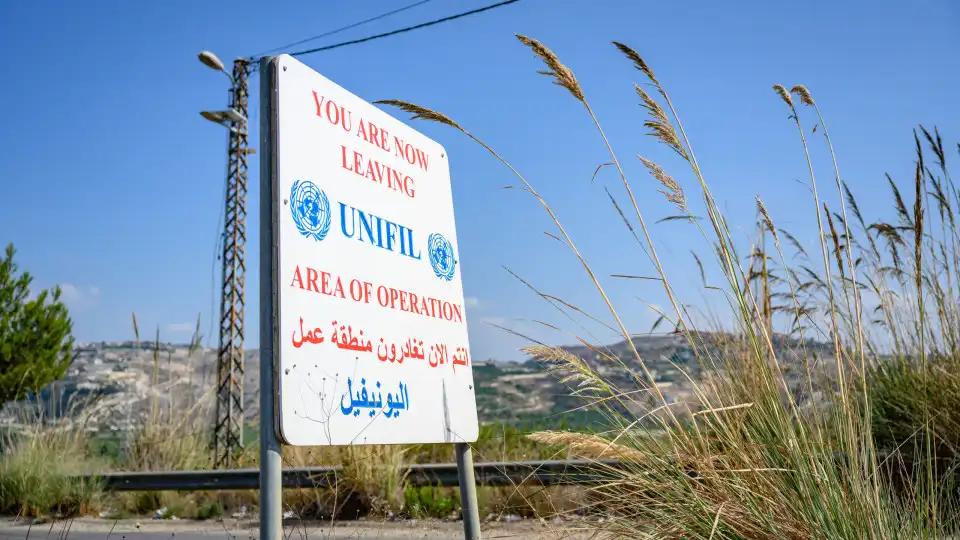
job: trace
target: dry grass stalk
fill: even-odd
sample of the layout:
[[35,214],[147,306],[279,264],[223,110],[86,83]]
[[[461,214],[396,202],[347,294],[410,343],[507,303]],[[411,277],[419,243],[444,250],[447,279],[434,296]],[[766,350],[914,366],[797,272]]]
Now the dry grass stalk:
[[830,333],[834,346],[835,365],[836,369],[835,374],[839,388],[839,393],[847,419],[847,432],[849,436],[845,442],[848,451],[853,452],[857,448],[854,420],[854,412],[850,404],[849,389],[847,379],[847,371],[844,365],[844,350],[841,344],[840,337],[841,330],[838,323],[838,305],[834,293],[832,274],[822,217],[820,212],[821,202],[818,191],[814,168],[809,149],[798,115],[791,96],[782,85],[778,84],[773,87],[775,91],[789,107],[803,147],[811,183],[811,188],[813,193],[817,220],[817,226],[823,264],[830,320]]
[[725,412],[729,411],[745,409],[753,407],[755,403],[746,403],[742,404],[714,408],[693,412],[693,416],[708,414],[714,414],[720,412]]
[[[840,167],[837,162],[837,155],[830,137],[830,133],[823,115],[806,86],[800,84],[793,87],[790,91],[800,97],[800,102],[814,109],[817,114],[819,125],[823,126],[823,136],[830,151],[830,157],[832,162],[843,222],[845,240],[849,243],[853,243],[853,236],[850,231],[849,221],[847,217],[847,207],[844,195],[846,194],[856,217],[860,220],[862,226],[863,221],[860,211],[840,176]],[[863,301],[860,291],[860,285],[857,280],[857,264],[854,259],[852,246],[848,245],[847,258],[853,302],[853,310],[848,316],[855,331],[855,356],[861,373],[865,372],[867,363],[866,354],[866,343],[864,338]],[[861,392],[867,396],[866,377],[861,377]],[[874,244],[871,237],[870,244]]]

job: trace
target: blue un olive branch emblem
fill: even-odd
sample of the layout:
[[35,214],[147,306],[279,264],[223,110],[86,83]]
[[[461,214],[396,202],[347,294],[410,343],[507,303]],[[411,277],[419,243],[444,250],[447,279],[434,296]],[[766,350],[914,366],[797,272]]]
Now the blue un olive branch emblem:
[[454,256],[453,246],[445,237],[438,233],[432,233],[428,238],[428,248],[430,263],[437,277],[449,281],[453,278],[457,261]]
[[291,188],[290,205],[292,216],[298,229],[303,236],[320,241],[324,239],[329,231],[331,223],[331,215],[329,201],[325,193],[312,182],[297,180]]

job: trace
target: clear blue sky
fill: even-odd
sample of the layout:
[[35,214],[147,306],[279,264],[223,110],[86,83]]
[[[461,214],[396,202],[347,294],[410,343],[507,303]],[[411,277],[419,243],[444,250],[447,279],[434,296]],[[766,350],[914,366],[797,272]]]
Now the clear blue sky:
[[[649,267],[612,211],[601,187],[619,188],[609,169],[590,184],[593,168],[609,159],[585,113],[568,94],[534,73],[542,66],[511,35],[520,32],[544,41],[574,70],[626,166],[650,222],[672,213],[653,180],[644,175],[633,153],[660,160],[695,195],[691,178],[676,160],[643,134],[643,117],[630,83],[641,78],[609,43],[622,40],[640,50],[670,92],[715,192],[745,240],[754,218],[754,195],[761,194],[777,222],[805,241],[815,240],[805,166],[796,131],[770,85],[806,83],[827,117],[844,175],[868,216],[885,215],[890,203],[883,172],[906,182],[912,169],[912,128],[938,125],[952,149],[959,138],[960,5],[953,1],[670,2],[594,0],[523,0],[517,4],[424,30],[302,58],[310,66],[367,100],[402,98],[444,111],[500,150],[550,199],[599,273],[651,274]],[[0,242],[15,242],[20,265],[35,274],[37,287],[63,285],[74,316],[76,338],[86,341],[131,338],[130,313],[136,311],[144,329],[160,328],[163,339],[186,340],[198,312],[208,332],[214,297],[214,252],[224,179],[225,131],[201,119],[197,111],[224,106],[227,79],[199,64],[196,53],[208,48],[227,60],[256,53],[375,15],[412,2],[379,0],[265,3],[240,0],[233,2],[0,2],[0,46],[6,57],[0,82]],[[473,357],[517,358],[520,341],[483,323],[494,321],[525,331],[535,324],[516,319],[563,320],[500,268],[505,264],[545,290],[599,314],[600,304],[574,259],[543,232],[551,226],[532,198],[501,187],[515,182],[505,169],[465,138],[439,125],[414,125],[445,145],[450,152],[465,290],[469,300]],[[705,252],[693,229],[678,222],[652,227],[669,270],[692,303],[701,296],[689,249]],[[483,6],[492,0],[434,0],[428,4],[317,42],[324,45]],[[610,287],[632,331],[646,331],[655,317],[643,302],[662,303],[653,281],[611,282]],[[257,215],[249,219],[247,344],[257,345]],[[257,209],[257,159],[253,159],[249,206]],[[820,177],[833,202],[830,170],[822,167]],[[569,336],[537,332],[553,342],[570,342]],[[824,164],[821,140],[815,137],[817,164]]]

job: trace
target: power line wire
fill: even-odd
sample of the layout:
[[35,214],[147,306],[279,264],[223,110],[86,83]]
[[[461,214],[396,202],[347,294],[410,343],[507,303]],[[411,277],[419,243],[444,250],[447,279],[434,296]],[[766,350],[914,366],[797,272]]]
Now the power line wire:
[[[500,2],[450,16],[416,25],[358,39],[292,53],[289,56],[300,56],[366,42],[416,30],[491,10],[521,1],[521,0],[505,0]],[[264,55],[331,35],[410,9],[426,3],[433,0],[420,0],[420,1],[368,19],[309,38],[267,51],[250,57],[251,62]]]
[[431,26],[494,9],[500,7],[518,2],[519,0],[507,0],[473,10],[457,14],[447,17],[392,31],[363,38],[339,43],[292,53],[289,55],[295,57],[338,48],[370,41]]
[[220,261],[221,243],[223,239],[222,225],[224,214],[224,210],[225,200],[221,202],[213,253],[211,261],[211,275],[210,288],[211,292],[210,296],[211,304],[210,317],[208,325],[208,331],[205,336],[205,347],[209,348],[212,347],[211,340],[213,336],[214,326],[214,321],[219,320],[219,315],[216,311],[215,299],[216,283],[216,263]]
[[405,11],[432,1],[433,0],[421,0],[414,3],[367,19],[359,22],[355,23],[308,38],[276,48],[254,55],[254,57],[259,57],[282,50],[336,34],[346,30],[350,29]]

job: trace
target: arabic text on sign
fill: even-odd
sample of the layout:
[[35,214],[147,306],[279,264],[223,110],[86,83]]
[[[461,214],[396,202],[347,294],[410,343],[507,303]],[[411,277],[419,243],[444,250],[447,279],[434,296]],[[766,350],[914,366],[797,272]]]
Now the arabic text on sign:
[[352,326],[340,325],[338,334],[337,328],[338,322],[333,320],[332,324],[334,328],[332,342],[340,349],[357,351],[362,352],[372,352],[372,342],[368,339],[364,340],[363,330],[359,330],[359,334],[354,336]]
[[[353,379],[347,378],[347,392],[342,396],[340,406],[342,415],[359,417],[363,409],[367,409],[369,417],[374,417],[381,411],[386,418],[395,418],[399,416],[401,410],[409,410],[410,403],[408,389],[403,383],[399,383],[399,391],[395,395],[388,392],[384,401],[380,382],[376,382],[376,390],[371,393],[367,391],[365,378],[360,380],[361,389],[354,394],[353,387]],[[348,396],[350,400],[349,405],[345,402]]]
[[305,333],[304,334],[303,319],[301,316],[300,321],[300,326],[299,331],[300,337],[298,338],[296,329],[293,333],[292,338],[293,346],[296,348],[300,348],[304,343],[317,344],[322,343],[324,339],[320,328],[316,328]]

